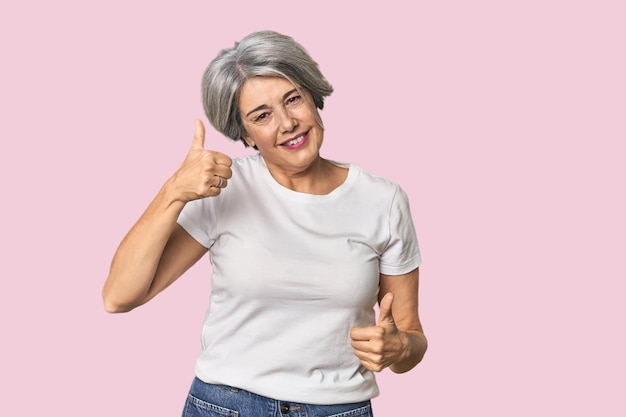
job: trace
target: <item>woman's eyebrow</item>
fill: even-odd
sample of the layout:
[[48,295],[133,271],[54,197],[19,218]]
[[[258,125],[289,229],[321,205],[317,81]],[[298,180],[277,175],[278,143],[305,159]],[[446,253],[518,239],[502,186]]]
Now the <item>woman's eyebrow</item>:
[[265,104],[264,104],[255,108],[246,114],[246,116],[248,116],[253,113],[259,110],[266,109],[270,107]]
[[295,88],[287,92],[283,95],[283,99],[285,99],[293,93],[299,90],[296,89],[298,88]]
[[[246,114],[246,117],[255,112],[260,110],[269,108],[269,106],[265,104],[263,104],[253,109]],[[295,92],[298,91],[297,88],[293,88],[295,89],[290,90],[283,95],[283,100]]]

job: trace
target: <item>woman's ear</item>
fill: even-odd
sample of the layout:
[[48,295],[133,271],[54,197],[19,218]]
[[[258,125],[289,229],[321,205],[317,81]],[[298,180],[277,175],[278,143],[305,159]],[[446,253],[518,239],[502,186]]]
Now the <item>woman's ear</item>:
[[242,135],[241,138],[247,145],[254,148],[255,146],[255,144],[253,140],[246,135]]

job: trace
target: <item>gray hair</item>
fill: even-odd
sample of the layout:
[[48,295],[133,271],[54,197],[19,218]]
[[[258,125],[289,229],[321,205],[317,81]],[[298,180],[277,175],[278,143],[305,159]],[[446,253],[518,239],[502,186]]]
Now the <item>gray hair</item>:
[[[310,93],[316,108],[323,109],[324,99],[332,93],[333,89],[320,71],[317,64],[309,55],[307,51],[290,37],[273,31],[259,31],[246,36],[232,48],[222,50],[207,67],[202,77],[202,100],[206,116],[215,129],[234,140],[241,140],[246,148],[248,145],[243,139],[245,131],[239,109],[239,97],[241,88],[247,79],[256,76],[272,76],[285,78],[297,88],[301,87]],[[315,112],[316,116],[321,126],[321,121]]]

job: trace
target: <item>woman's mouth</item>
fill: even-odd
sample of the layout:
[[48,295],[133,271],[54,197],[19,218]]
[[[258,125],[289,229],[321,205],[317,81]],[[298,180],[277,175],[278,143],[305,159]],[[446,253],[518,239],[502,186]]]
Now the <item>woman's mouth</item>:
[[296,149],[300,147],[305,144],[308,139],[308,132],[307,132],[300,135],[281,144],[279,145],[288,149]]

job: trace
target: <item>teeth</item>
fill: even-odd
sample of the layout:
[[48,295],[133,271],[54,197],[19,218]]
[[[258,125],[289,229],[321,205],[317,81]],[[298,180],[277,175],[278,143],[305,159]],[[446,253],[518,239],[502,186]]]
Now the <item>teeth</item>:
[[302,135],[298,137],[289,141],[284,144],[286,146],[292,146],[296,144],[301,142],[303,140],[304,136],[305,135]]

